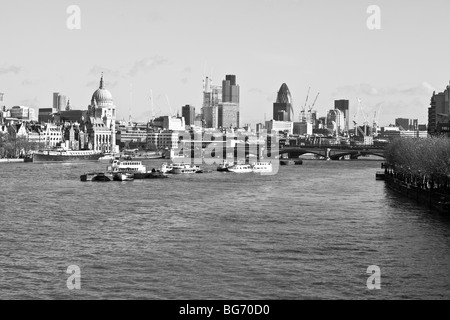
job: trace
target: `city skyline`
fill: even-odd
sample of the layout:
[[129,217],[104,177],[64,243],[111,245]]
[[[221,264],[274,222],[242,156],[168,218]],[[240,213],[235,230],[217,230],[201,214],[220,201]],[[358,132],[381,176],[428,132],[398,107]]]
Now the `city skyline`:
[[[241,122],[255,124],[264,120],[264,113],[269,119],[280,83],[287,83],[293,96],[294,118],[296,120],[309,88],[320,95],[315,108],[321,116],[334,107],[334,100],[350,99],[350,119],[356,114],[357,97],[362,99],[366,114],[371,118],[381,103],[380,125],[390,125],[395,118],[418,118],[420,123],[427,123],[427,110],[433,90],[440,93],[444,90],[449,78],[442,66],[446,59],[444,50],[428,50],[429,43],[438,43],[448,23],[443,9],[450,6],[447,2],[437,0],[426,3],[400,1],[393,3],[378,1],[381,11],[381,30],[369,30],[366,25],[368,1],[354,1],[344,8],[329,1],[310,2],[306,1],[230,1],[230,7],[218,7],[219,3],[202,1],[146,4],[135,1],[127,4],[100,1],[93,3],[78,0],[77,4],[81,9],[81,30],[69,30],[66,26],[68,1],[48,1],[42,11],[43,4],[7,1],[7,7],[0,20],[0,36],[2,40],[2,60],[0,64],[0,91],[5,93],[5,105],[25,105],[37,108],[52,107],[52,92],[59,92],[69,98],[74,109],[86,109],[101,72],[105,73],[106,87],[113,93],[118,109],[118,119],[128,119],[130,109],[134,119],[146,121],[151,115],[150,90],[154,93],[155,112],[168,115],[169,109],[165,96],[170,98],[172,112],[188,104],[200,109],[202,105],[202,83],[204,76],[211,76],[215,85],[219,85],[226,74],[234,74],[240,79],[241,95],[240,107]],[[250,19],[254,27],[250,28],[246,24]],[[238,5],[240,10],[233,10]]]

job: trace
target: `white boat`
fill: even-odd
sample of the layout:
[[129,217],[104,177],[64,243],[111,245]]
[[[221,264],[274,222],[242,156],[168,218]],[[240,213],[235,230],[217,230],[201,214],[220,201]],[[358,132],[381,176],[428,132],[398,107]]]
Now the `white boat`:
[[113,161],[115,158],[114,154],[103,154],[105,155],[100,158],[99,157],[99,161]]
[[171,173],[176,174],[190,174],[199,172],[201,170],[199,166],[189,164],[185,164],[184,163],[180,164],[173,164],[173,168],[171,172]]
[[114,180],[117,181],[133,181],[134,179],[134,173],[124,172],[116,172],[112,175],[114,175]]
[[229,172],[240,173],[249,173],[253,172],[252,166],[251,166],[247,164],[234,164],[236,165],[229,166],[228,169]]
[[160,166],[162,167],[159,169],[160,172],[166,174],[164,173],[169,173],[173,170],[173,166],[172,164],[164,163]]
[[146,166],[142,165],[142,161],[127,161],[113,160],[111,166],[108,167],[108,171],[114,172],[114,173],[118,172],[129,173],[147,173],[147,169]]
[[251,165],[253,173],[271,173],[273,169],[272,164],[268,162],[257,162]]

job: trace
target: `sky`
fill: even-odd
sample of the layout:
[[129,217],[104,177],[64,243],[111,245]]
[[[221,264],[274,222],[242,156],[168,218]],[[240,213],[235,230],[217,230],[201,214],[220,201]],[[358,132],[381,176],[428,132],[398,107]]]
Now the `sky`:
[[[350,117],[360,123],[366,120],[372,123],[376,110],[380,125],[394,124],[395,118],[418,118],[420,123],[427,123],[427,111],[433,90],[443,92],[450,81],[449,59],[450,44],[446,38],[450,25],[450,0],[417,1],[313,0],[167,0],[163,1],[125,0],[42,0],[38,1],[2,0],[0,14],[0,92],[4,93],[7,106],[25,105],[37,108],[52,107],[52,92],[59,92],[70,98],[73,109],[87,109],[93,92],[98,88],[100,76],[104,72],[105,86],[113,95],[119,119],[128,119],[130,113],[134,121],[147,121],[152,115],[149,93],[153,94],[154,110],[157,115],[174,115],[186,104],[194,105],[199,114],[202,102],[203,77],[208,74],[218,86],[227,74],[235,74],[241,89],[240,103],[241,123],[255,124],[272,118],[272,105],[282,84],[286,82],[292,94],[296,120],[305,102],[307,91],[311,86],[309,105],[320,91],[315,108],[321,117],[334,107],[334,99],[350,99]],[[371,4],[380,7],[381,30],[371,30],[366,26],[371,13],[366,12]],[[77,5],[80,9],[80,29],[71,30],[67,26],[69,5]],[[358,112],[357,98],[361,99],[362,112]]]

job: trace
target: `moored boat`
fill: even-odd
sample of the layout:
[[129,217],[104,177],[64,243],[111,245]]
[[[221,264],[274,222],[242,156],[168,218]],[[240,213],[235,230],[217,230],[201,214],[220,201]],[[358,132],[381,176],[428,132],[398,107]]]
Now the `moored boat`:
[[173,168],[171,171],[172,174],[189,174],[196,173],[201,171],[200,167],[195,165],[190,164],[186,164],[182,163],[183,164],[173,164]]
[[44,151],[37,152],[33,154],[33,162],[37,163],[48,162],[80,162],[97,161],[104,155],[101,153],[99,153],[92,150],[81,150],[77,151],[71,150],[50,150]]
[[234,164],[236,165],[229,166],[228,169],[229,172],[238,173],[249,173],[253,172],[252,166],[251,166],[248,164]]
[[164,162],[159,170],[159,171],[163,173],[171,173],[173,169],[173,165],[171,164],[165,163]]
[[280,160],[280,165],[286,166],[291,165],[295,165],[295,162],[292,160]]
[[83,175],[80,176],[80,180],[84,182],[90,181],[94,182],[95,181],[105,182],[114,180],[114,177],[112,173],[107,173],[87,173]]
[[127,161],[113,160],[111,166],[108,167],[108,171],[115,172],[119,172],[138,173],[147,173],[147,171],[146,166],[143,165],[141,161]]
[[134,179],[134,173],[126,172],[116,172],[112,175],[114,175],[114,180],[117,181],[133,181]]
[[220,163],[217,169],[217,171],[222,172],[228,172],[228,167],[232,166],[232,163],[228,162],[225,159],[221,165]]
[[252,167],[252,172],[257,173],[271,173],[273,170],[272,163],[268,162],[257,162],[253,164],[252,163],[251,169]]

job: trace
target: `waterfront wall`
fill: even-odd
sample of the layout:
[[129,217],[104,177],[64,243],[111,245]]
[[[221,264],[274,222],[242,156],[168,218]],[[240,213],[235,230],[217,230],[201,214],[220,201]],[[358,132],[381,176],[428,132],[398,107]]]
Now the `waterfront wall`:
[[446,138],[433,138],[423,139],[400,139],[396,140],[385,149],[385,157],[387,161],[385,164],[385,179],[388,186],[392,189],[410,198],[446,213],[450,213],[450,139]]

